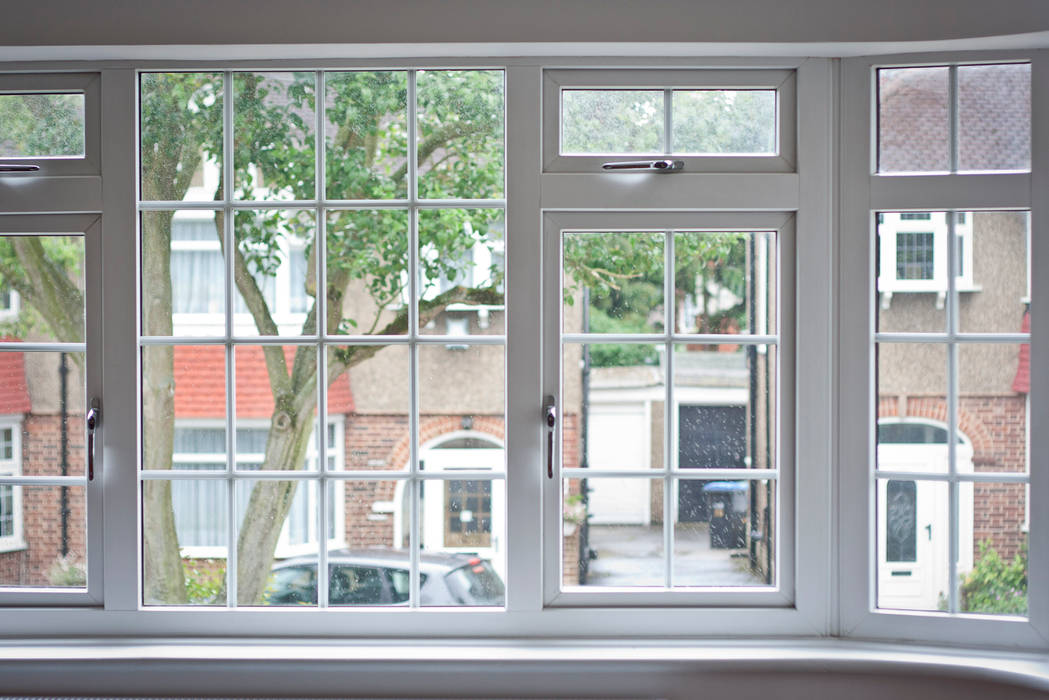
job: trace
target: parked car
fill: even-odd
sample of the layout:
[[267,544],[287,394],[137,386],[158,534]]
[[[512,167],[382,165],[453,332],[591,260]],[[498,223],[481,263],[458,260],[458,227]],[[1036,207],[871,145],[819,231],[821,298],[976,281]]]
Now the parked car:
[[[402,550],[374,548],[376,549],[334,550],[328,554],[329,584],[330,606],[369,606],[408,605],[410,591],[409,552]],[[500,606],[504,604],[505,590],[504,583],[488,561],[472,555],[445,553],[420,553],[420,606]],[[317,555],[307,555],[286,559],[274,564],[264,598],[269,605],[317,604]]]

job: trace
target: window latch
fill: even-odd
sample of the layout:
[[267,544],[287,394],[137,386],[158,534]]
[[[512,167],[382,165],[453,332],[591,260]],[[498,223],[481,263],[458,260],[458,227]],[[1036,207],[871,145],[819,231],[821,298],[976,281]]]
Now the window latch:
[[94,475],[95,433],[101,419],[99,398],[95,397],[91,403],[91,407],[86,416],[87,436],[87,462],[88,480],[93,481]]
[[544,396],[544,422],[547,432],[547,478],[552,479],[554,475],[554,443],[557,419],[556,415],[555,398],[551,395]]
[[684,161],[680,160],[665,160],[607,162],[602,165],[603,169],[609,171],[640,171],[669,172],[683,170],[684,166]]
[[32,164],[0,164],[0,173],[11,172],[35,172],[40,170],[40,166]]

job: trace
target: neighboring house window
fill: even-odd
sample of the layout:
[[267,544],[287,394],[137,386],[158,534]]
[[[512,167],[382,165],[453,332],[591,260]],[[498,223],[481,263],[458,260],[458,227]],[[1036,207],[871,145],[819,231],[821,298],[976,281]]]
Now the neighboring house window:
[[[0,484],[0,552],[24,547],[22,528],[22,519],[20,497],[21,487],[11,484]],[[0,476],[17,476],[21,474],[20,423],[6,420],[0,420]]]
[[967,212],[882,212],[877,215],[880,263],[879,268],[878,286],[883,306],[890,304],[894,293],[915,292],[935,292],[937,308],[942,308],[947,290],[947,246],[953,232],[955,264],[957,271],[955,285],[958,290],[967,292],[978,291],[973,279],[973,216]]

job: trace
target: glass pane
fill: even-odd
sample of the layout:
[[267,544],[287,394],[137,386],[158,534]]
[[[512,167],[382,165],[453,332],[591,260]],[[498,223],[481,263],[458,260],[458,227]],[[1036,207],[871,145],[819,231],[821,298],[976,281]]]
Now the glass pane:
[[776,315],[777,251],[775,233],[713,232],[676,232],[674,236],[676,306],[676,331],[682,333],[744,333],[767,334],[776,332]]
[[503,211],[495,209],[440,209],[419,211],[419,263],[420,269],[419,290],[421,298],[419,324],[422,333],[461,336],[480,334],[502,334],[504,330],[504,276],[505,252]]
[[448,70],[430,70],[417,72],[418,134],[417,160],[419,177],[418,192],[421,199],[485,199],[502,197],[504,192],[504,79],[502,71]]
[[[875,268],[877,275],[877,330],[881,332],[943,332],[946,327],[948,212],[882,212],[877,214],[878,247]],[[964,217],[969,223],[968,228],[956,227],[959,244],[955,249],[964,255],[966,248],[961,244],[963,231],[971,231],[971,217]],[[958,289],[965,286],[963,279],[957,279]],[[963,265],[972,265],[971,261],[962,261]]]
[[315,198],[315,74],[307,72],[281,72],[251,73],[234,73],[234,172],[235,198],[246,200],[307,200]]
[[326,199],[383,199],[407,197],[407,143],[408,139],[407,110],[407,72],[326,72],[325,78]]
[[995,615],[1028,615],[1027,588],[1028,564],[1027,484],[990,483],[960,484],[959,573],[959,611]]
[[236,423],[236,468],[247,470],[315,470],[317,449],[317,348],[311,345],[291,346],[268,345],[264,346],[237,345],[234,350]]
[[420,559],[420,574],[423,580],[420,591],[420,605],[425,606],[502,606],[505,601],[505,489],[503,480],[428,480],[420,482],[421,496],[420,512],[422,553]]
[[961,66],[957,67],[958,99],[958,170],[965,171],[1008,170],[1026,170],[1030,168],[1031,134],[1031,64]]
[[675,90],[672,97],[673,153],[711,155],[773,155],[776,151],[776,90]]
[[[562,503],[563,515],[562,581],[564,586],[641,587],[665,587],[663,514],[663,481],[659,479],[614,478],[565,479]],[[597,554],[591,559],[590,551]]]
[[313,335],[316,331],[316,321],[312,313],[316,288],[316,261],[314,255],[315,226],[313,212],[280,210],[242,211],[235,212],[234,231],[237,245],[236,274],[237,286],[234,303],[234,334],[238,336],[253,335]]
[[84,353],[2,351],[0,355],[0,437],[0,475],[22,474],[36,476],[82,476],[85,472],[85,410]]
[[85,152],[85,99],[83,94],[33,93],[34,94],[0,94],[0,157],[70,157],[83,156]]
[[85,488],[76,486],[28,486],[0,485],[0,587],[85,588],[87,579],[86,514]]
[[963,332],[993,332],[1016,333],[1022,330],[1030,292],[1028,239],[1029,235],[1029,212],[958,212],[956,248],[958,262],[959,315],[959,329]]
[[223,148],[223,76],[219,73],[145,73],[141,75],[140,98],[141,160],[141,195],[143,200],[183,201],[204,201],[221,200],[224,195],[220,173]]
[[878,171],[883,172],[945,172],[950,170],[949,117],[949,102],[948,97],[949,69],[945,67],[885,68],[878,71]]
[[328,377],[337,376],[328,383],[328,421],[341,426],[345,445],[334,445],[335,435],[329,442],[329,468],[355,470],[404,470],[409,468],[409,417],[410,411],[409,366],[409,348],[405,345],[390,346],[366,345],[328,348]]
[[775,482],[770,480],[740,481],[702,481],[677,479],[678,497],[674,535],[674,555],[673,586],[678,587],[715,586],[758,586],[774,584],[775,543],[773,539],[776,505]]
[[646,154],[660,154],[665,152],[664,115],[664,90],[562,90],[561,153],[567,155],[604,154],[613,155]]
[[665,234],[660,233],[564,233],[563,238],[563,329],[565,333],[593,332],[602,333],[662,333],[665,327],[664,292],[664,250]]
[[328,212],[326,233],[328,322],[328,334],[358,335],[365,334],[405,335],[407,331],[409,216],[407,210],[349,210]]
[[564,384],[562,398],[562,409],[564,413],[562,463],[565,468],[622,469],[663,469],[663,434],[665,391],[664,346],[648,344],[570,344],[563,347]]
[[329,588],[329,606],[408,605],[410,593],[409,571],[410,567],[410,500],[405,494],[410,492],[407,481],[335,481],[327,483],[329,510],[328,536]]
[[[776,468],[777,425],[776,421],[777,347],[768,345],[689,345],[675,345],[674,366],[674,393],[678,411],[677,439],[678,443],[678,466],[683,469],[723,468]],[[692,488],[687,482],[682,489]]]
[[937,344],[902,344],[878,343],[877,347],[878,415],[877,470],[893,472],[947,472],[947,409],[946,346]]
[[183,210],[176,212],[142,212],[141,217],[142,240],[141,251],[142,256],[141,279],[142,335],[217,336],[225,333],[225,265],[222,249],[221,214],[216,212]]
[[968,469],[975,465],[977,471],[1014,472],[1024,473],[1028,470],[1027,446],[1028,442],[1027,417],[1029,382],[1029,367],[1021,367],[1030,360],[1021,356],[1019,344],[980,344],[960,344],[958,351],[959,428],[967,444],[959,445],[959,471],[966,467],[961,457],[969,458]]
[[19,304],[12,306],[9,302],[8,309],[17,312],[12,314],[4,313],[0,333],[3,337],[30,340],[37,342],[84,342],[85,287],[84,274],[84,236],[53,235],[37,236],[0,235],[0,289],[12,290],[18,293]]
[[142,468],[146,470],[171,469],[225,469],[227,461],[226,432],[226,384],[225,347],[210,346],[147,346],[142,348]]
[[146,605],[226,605],[226,563],[229,539],[228,532],[227,482],[220,480],[151,481],[143,483],[143,547],[144,601]]
[[878,608],[929,611],[947,611],[949,591],[949,517],[948,484],[941,482],[879,479],[877,486],[877,547],[878,553],[877,604]]
[[241,606],[272,605],[286,606],[316,605],[316,575],[320,540],[318,536],[318,482],[296,480],[243,480],[236,483],[238,535],[237,564],[237,603]]
[[[500,346],[465,345],[425,345],[418,348],[419,379],[420,449],[421,468],[428,470],[459,468],[502,470],[504,462],[502,447],[504,412],[504,348]],[[472,437],[477,441],[461,449],[437,449],[451,437]]]

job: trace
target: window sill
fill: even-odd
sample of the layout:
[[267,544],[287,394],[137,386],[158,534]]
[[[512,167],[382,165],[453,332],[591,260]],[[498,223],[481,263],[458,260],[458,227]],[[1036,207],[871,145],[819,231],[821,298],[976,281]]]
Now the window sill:
[[16,540],[8,540],[0,539],[0,554],[6,554],[26,550],[28,545],[20,538]]
[[747,641],[703,640],[652,643],[641,640],[595,641],[556,640],[469,642],[451,640],[324,642],[223,639],[206,641],[128,638],[121,640],[6,640],[0,643],[0,675],[4,680],[4,692],[123,694],[167,693],[220,695],[277,694],[345,695],[352,682],[352,695],[460,694],[466,692],[496,695],[528,688],[528,695],[602,695],[610,693],[686,698],[700,676],[708,687],[719,680],[748,698],[748,692],[805,682],[813,697],[833,697],[825,691],[871,682],[891,697],[919,697],[927,682],[954,684],[960,690],[951,697],[983,697],[991,689],[1049,692],[1049,660],[1046,655],[824,639]]

